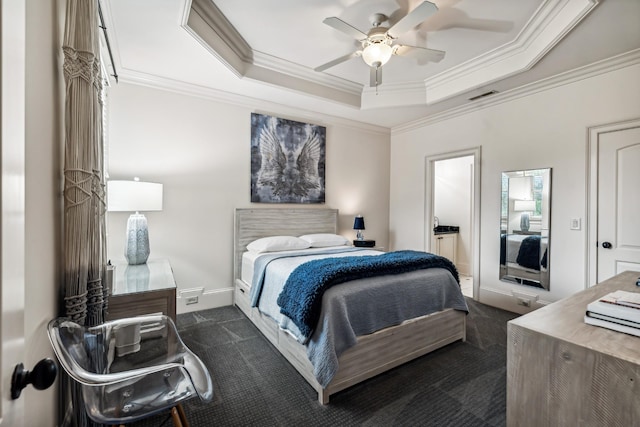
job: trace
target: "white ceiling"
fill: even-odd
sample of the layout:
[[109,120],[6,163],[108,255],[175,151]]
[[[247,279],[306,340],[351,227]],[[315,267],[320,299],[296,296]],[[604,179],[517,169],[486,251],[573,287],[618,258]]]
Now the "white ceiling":
[[415,58],[394,56],[383,68],[382,84],[375,88],[369,87],[369,68],[358,56],[321,72],[312,71],[315,67],[359,49],[360,45],[355,39],[323,23],[326,17],[335,16],[365,33],[370,29],[372,13],[382,13],[390,17],[385,26],[392,25],[423,1],[416,0],[164,0],[101,0],[115,65],[120,81],[139,83],[230,99],[237,95],[281,103],[291,108],[326,114],[391,128],[472,102],[468,98],[493,90],[504,93],[527,84],[640,48],[640,0],[433,0],[439,10],[414,29],[399,36],[398,43],[447,51],[444,59],[437,63]]

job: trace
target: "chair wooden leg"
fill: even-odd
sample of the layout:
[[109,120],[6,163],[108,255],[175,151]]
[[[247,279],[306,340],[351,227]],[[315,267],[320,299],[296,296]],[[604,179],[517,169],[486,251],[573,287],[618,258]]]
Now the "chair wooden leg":
[[186,415],[182,405],[179,403],[178,402],[177,408],[183,427],[190,427],[190,425],[186,417]]
[[176,406],[171,409],[171,415],[174,426],[175,427],[183,427],[183,425],[181,421],[179,412]]

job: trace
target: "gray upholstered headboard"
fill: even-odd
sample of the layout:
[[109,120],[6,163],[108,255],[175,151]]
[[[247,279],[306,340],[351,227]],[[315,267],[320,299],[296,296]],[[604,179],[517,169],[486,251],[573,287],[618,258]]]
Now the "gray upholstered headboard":
[[315,233],[337,233],[338,209],[288,208],[257,208],[255,209],[236,209],[235,214],[234,247],[234,280],[240,278],[242,265],[242,253],[246,251],[247,245],[258,238],[280,235],[296,236]]

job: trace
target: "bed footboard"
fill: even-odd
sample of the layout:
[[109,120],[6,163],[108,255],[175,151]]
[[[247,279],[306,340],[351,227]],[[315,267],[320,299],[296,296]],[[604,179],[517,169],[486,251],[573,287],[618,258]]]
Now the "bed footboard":
[[243,297],[248,295],[248,287],[243,281],[236,281],[236,304],[262,333],[318,393],[318,401],[322,404],[327,404],[331,395],[437,349],[459,340],[466,341],[466,313],[457,310],[449,309],[406,321],[399,325],[389,327],[375,333],[360,337],[356,345],[343,353],[339,358],[339,369],[330,384],[325,388],[321,387],[313,373],[313,368],[306,354],[306,348],[286,333],[280,330],[271,319],[263,315],[255,308],[249,308],[248,301],[243,303]]

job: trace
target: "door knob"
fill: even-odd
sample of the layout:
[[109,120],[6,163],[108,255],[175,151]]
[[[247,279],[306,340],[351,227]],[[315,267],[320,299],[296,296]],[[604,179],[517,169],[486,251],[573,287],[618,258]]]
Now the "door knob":
[[17,364],[12,375],[11,388],[11,395],[12,399],[16,399],[20,396],[21,392],[28,384],[32,384],[37,390],[43,390],[52,385],[55,380],[57,373],[57,366],[53,360],[49,358],[45,358],[37,363],[31,372],[25,369],[22,363]]
[[609,242],[606,241],[602,243],[602,247],[606,249],[610,249],[612,248],[612,244]]

